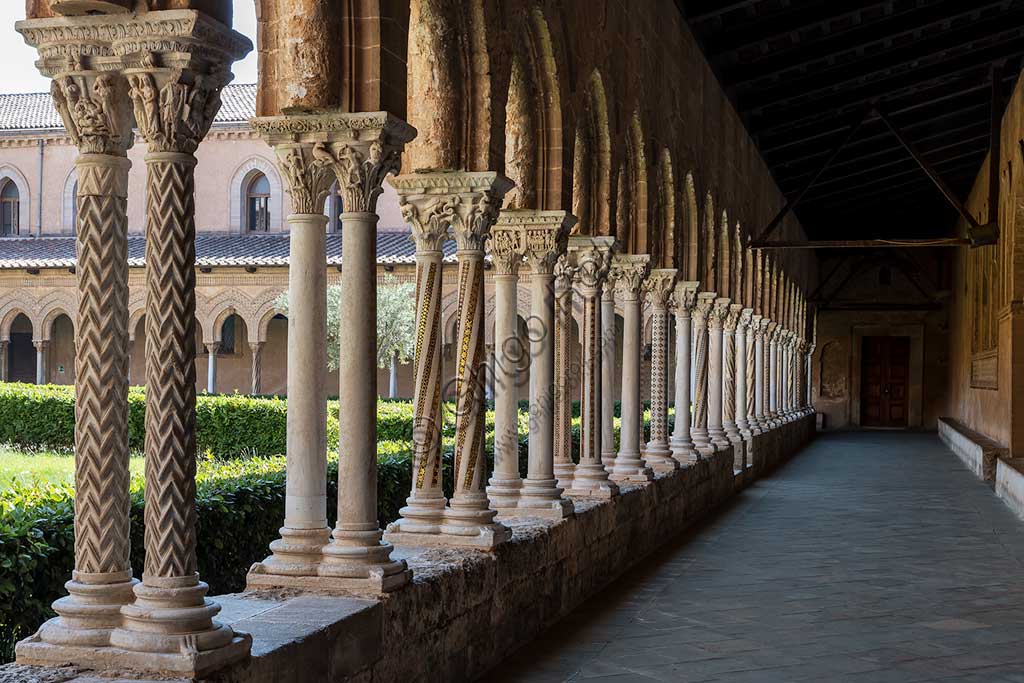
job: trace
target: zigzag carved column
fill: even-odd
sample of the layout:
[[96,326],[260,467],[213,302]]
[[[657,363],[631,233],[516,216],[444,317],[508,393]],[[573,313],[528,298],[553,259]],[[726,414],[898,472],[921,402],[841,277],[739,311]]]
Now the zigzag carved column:
[[692,356],[692,314],[696,301],[696,293],[699,283],[695,281],[683,281],[676,284],[672,301],[676,322],[675,423],[671,443],[672,456],[681,463],[690,463],[699,458],[691,436],[691,378]]
[[196,561],[195,342],[195,152],[220,107],[220,91],[229,79],[228,66],[251,49],[249,40],[192,10],[139,14],[139,21],[153,22],[149,34],[155,55],[144,49],[137,58],[138,40],[128,40],[125,47],[138,61],[126,70],[138,128],[148,143],[147,165],[146,372],[147,398],[145,452],[145,533],[146,559],[142,582],[134,587],[135,602],[122,608],[124,624],[112,634],[111,644],[134,653],[145,666],[198,676],[248,655],[252,640],[213,620],[221,607],[205,597],[209,586],[199,580]]
[[567,253],[563,253],[556,262],[554,270],[555,306],[555,384],[554,407],[554,475],[560,488],[567,489],[571,487],[575,464],[572,457],[572,428],[573,383],[578,374],[577,368],[572,365],[573,291],[572,285],[575,269]]
[[612,259],[610,277],[615,280],[615,287],[622,300],[624,322],[622,352],[620,444],[611,473],[611,478],[618,483],[633,482],[640,483],[652,480],[654,474],[641,458],[640,445],[640,431],[643,413],[640,380],[642,335],[641,324],[641,291],[649,270],[649,255],[617,254]]
[[708,402],[709,380],[708,337],[708,318],[718,294],[711,292],[698,293],[692,316],[693,332],[695,336],[694,355],[695,380],[694,385],[694,413],[691,434],[695,449],[700,456],[705,457],[715,452],[716,448],[711,442],[708,429],[709,406]]
[[601,340],[601,288],[607,274],[614,243],[613,237],[572,236],[569,240],[569,253],[575,268],[574,287],[583,300],[583,328],[581,332],[583,349],[580,456],[574,471],[571,488],[566,491],[566,495],[610,498],[619,494],[619,486],[611,481],[602,461],[601,388],[602,351]]
[[262,354],[265,344],[262,342],[253,342],[249,343],[251,355],[251,394],[257,395],[262,393]]
[[[88,70],[92,58],[79,53],[78,71],[70,73],[68,60],[48,56],[54,43],[62,44],[61,51],[78,47],[64,44],[63,29],[69,19],[23,21],[17,26],[29,43],[40,48],[42,73],[53,78],[51,94],[71,139],[78,148],[77,280],[79,305],[76,325],[75,486],[75,561],[71,579],[64,585],[70,594],[52,604],[57,617],[44,623],[37,634],[17,644],[17,662],[43,664],[71,661],[84,664],[96,663],[96,654],[109,646],[111,631],[121,624],[120,608],[133,599],[129,533],[128,362],[128,289],[126,205],[129,167],[126,151],[133,141],[126,83],[121,74]],[[3,372],[6,379],[7,359],[3,353]],[[112,30],[110,26],[98,28],[100,34]]]
[[[669,316],[668,307],[675,288],[677,269],[656,269],[651,271],[645,284],[646,299],[651,308],[652,334],[650,393],[651,414],[650,431],[651,438],[645,448],[645,458],[647,465],[657,472],[669,472],[679,468],[679,462],[674,458],[669,443],[668,422],[668,356]],[[689,417],[687,409],[685,417]]]
[[760,315],[754,314],[749,316],[749,320],[746,330],[746,357],[745,361],[746,367],[746,417],[749,433],[753,435],[761,435],[761,429],[757,418],[758,390],[759,385],[758,376],[758,339],[761,317]]

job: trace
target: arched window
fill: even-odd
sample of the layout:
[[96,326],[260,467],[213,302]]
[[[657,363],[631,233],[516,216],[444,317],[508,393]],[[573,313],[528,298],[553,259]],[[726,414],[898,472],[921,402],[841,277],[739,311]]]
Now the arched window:
[[13,180],[7,179],[0,190],[0,237],[4,237],[15,236],[19,234],[19,216],[20,208],[19,204],[20,198],[18,189]]
[[246,199],[247,213],[246,228],[247,232],[268,232],[270,222],[270,183],[264,174],[258,173],[251,180],[246,191]]

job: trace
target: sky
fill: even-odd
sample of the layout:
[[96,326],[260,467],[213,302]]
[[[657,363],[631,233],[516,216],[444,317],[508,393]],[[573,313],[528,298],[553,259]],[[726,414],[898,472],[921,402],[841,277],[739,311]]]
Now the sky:
[[[39,92],[49,91],[49,80],[40,75],[34,65],[37,56],[35,49],[26,45],[22,37],[14,29],[15,22],[24,18],[25,3],[19,0],[0,0],[0,93]],[[255,3],[248,1],[234,2],[234,28],[255,42],[256,25],[255,16]],[[255,83],[257,76],[257,59],[255,48],[245,59],[234,64],[235,83]]]

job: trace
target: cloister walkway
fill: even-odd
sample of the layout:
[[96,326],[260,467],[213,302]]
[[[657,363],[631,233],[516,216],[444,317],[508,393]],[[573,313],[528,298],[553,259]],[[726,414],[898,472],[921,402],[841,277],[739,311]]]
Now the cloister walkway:
[[514,681],[715,681],[769,683],[777,681],[943,682],[1024,682],[1024,527],[985,484],[970,474],[933,434],[874,432],[824,435],[777,472],[747,489],[724,511],[605,590],[541,638],[514,655],[491,680]]

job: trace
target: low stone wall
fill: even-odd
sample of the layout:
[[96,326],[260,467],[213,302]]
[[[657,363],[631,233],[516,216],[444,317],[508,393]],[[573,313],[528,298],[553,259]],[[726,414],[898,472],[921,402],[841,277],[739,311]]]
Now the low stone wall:
[[[810,414],[756,438],[747,472],[735,475],[732,451],[722,452],[670,474],[659,475],[650,484],[624,487],[621,495],[608,501],[576,500],[574,517],[557,522],[536,519],[512,522],[513,539],[493,553],[465,550],[398,548],[395,554],[406,559],[414,572],[413,583],[396,593],[370,599],[276,590],[253,591],[216,598],[223,608],[220,620],[253,637],[252,658],[208,680],[212,683],[314,683],[320,681],[396,682],[463,681],[481,678],[517,648],[531,641],[633,566],[729,499],[735,491],[790,457],[814,436],[815,418]],[[66,676],[24,667],[0,667],[0,681],[6,672],[19,681],[91,681],[86,672],[68,671]]]
[[996,468],[995,492],[1004,502],[1019,518],[1024,519],[1024,458],[1003,459],[999,458]]
[[938,419],[938,434],[943,441],[961,460],[966,466],[980,478],[990,482],[995,481],[997,473],[997,460],[1006,454],[1006,449],[996,442],[983,435],[968,428],[952,418],[944,417]]

